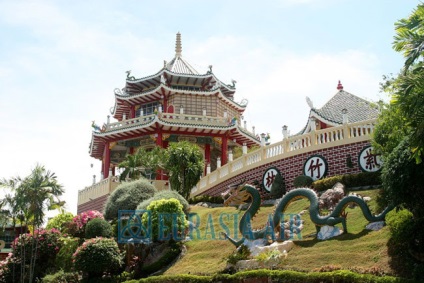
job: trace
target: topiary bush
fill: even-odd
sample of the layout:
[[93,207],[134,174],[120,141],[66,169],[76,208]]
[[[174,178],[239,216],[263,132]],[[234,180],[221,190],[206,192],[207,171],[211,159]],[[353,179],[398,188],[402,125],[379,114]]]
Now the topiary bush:
[[313,179],[311,177],[304,175],[298,175],[294,180],[293,184],[295,188],[307,187],[311,187],[312,183],[313,183]]
[[190,206],[187,200],[180,194],[176,191],[170,190],[163,190],[158,192],[154,195],[154,196],[142,202],[137,206],[137,210],[146,210],[149,204],[153,201],[164,199],[169,199],[173,198],[178,200],[183,207],[183,210],[186,215],[190,211]]
[[150,219],[151,231],[151,241],[158,241],[179,240],[184,239],[184,232],[188,225],[185,215],[183,211],[183,207],[177,199],[172,198],[170,199],[164,199],[153,201],[149,204],[147,208],[150,212],[150,214],[144,213],[142,217],[142,222],[145,227],[148,227]]
[[123,256],[120,252],[117,243],[113,239],[107,238],[91,238],[93,239],[86,240],[76,251],[73,255],[73,258],[76,270],[83,272],[83,277],[86,279],[97,278],[101,278],[104,273],[117,274],[123,264]]
[[125,182],[121,184],[112,192],[107,201],[105,207],[104,211],[104,215],[107,220],[116,220],[118,216],[118,210],[135,210],[139,204],[143,201],[148,199],[154,196],[157,191],[155,187],[146,179],[143,178],[138,180],[129,182]]
[[88,239],[98,237],[105,237],[107,238],[112,237],[112,226],[106,220],[98,218],[92,220],[88,223],[87,224],[85,228],[85,238]]

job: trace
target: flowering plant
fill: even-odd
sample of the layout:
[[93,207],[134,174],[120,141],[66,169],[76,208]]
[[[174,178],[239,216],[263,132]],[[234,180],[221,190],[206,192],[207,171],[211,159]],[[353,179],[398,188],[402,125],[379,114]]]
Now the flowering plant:
[[49,230],[42,229],[36,230],[33,234],[29,233],[22,234],[13,241],[12,246],[12,253],[9,253],[8,257],[0,263],[0,282],[11,282],[20,277],[23,270],[23,277],[28,276],[29,272],[28,268],[35,263],[34,276],[40,278],[45,275],[49,268],[55,265],[54,264],[55,258],[61,247],[61,243],[60,239],[62,235],[59,230],[54,228]]
[[75,216],[72,221],[73,225],[73,227],[76,231],[75,230],[76,234],[82,234],[84,233],[86,224],[91,220],[97,218],[104,219],[103,214],[100,212],[96,210],[89,210],[91,211],[83,212]]

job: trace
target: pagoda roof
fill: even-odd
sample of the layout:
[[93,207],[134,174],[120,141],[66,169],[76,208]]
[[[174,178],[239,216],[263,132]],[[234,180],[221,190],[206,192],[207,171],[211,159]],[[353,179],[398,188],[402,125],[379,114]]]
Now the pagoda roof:
[[[117,119],[122,119],[123,112],[128,114],[130,105],[150,102],[159,100],[164,93],[159,92],[159,90],[163,91],[162,86],[166,86],[169,88],[175,88],[180,92],[181,89],[195,89],[206,92],[219,90],[221,94],[229,100],[233,100],[236,89],[234,79],[231,84],[226,84],[219,80],[212,72],[212,66],[209,66],[209,70],[205,73],[201,74],[186,60],[182,56],[181,34],[177,33],[175,56],[168,62],[164,61],[163,68],[156,73],[152,75],[140,78],[131,77],[131,71],[127,71],[126,86],[121,90],[115,88],[115,106],[112,114]],[[239,111],[243,111],[245,106],[234,103],[229,103]]]
[[[130,106],[133,105],[141,104],[159,100],[164,96],[168,96],[175,92],[187,94],[208,96],[215,95],[230,106],[240,112],[244,111],[247,105],[242,103],[238,103],[233,100],[223,93],[223,88],[218,84],[211,88],[202,90],[186,86],[174,87],[160,82],[157,86],[138,93],[132,94],[125,91],[121,91],[120,89],[115,89],[115,105],[112,114],[114,118],[121,120],[124,113],[129,117]],[[204,81],[210,81],[214,76],[207,75],[208,77],[204,76]]]
[[[347,110],[348,119],[349,123],[353,123],[377,118],[379,114],[378,108],[372,103],[344,90],[339,80],[338,88],[338,92],[326,103],[320,108],[314,108],[311,102],[307,102],[311,108],[309,117],[313,117],[329,125],[334,126],[343,125],[343,111]],[[308,124],[307,126],[299,133],[303,133],[307,132]]]
[[257,137],[242,127],[236,121],[235,123],[223,118],[208,117],[188,115],[180,115],[173,113],[162,113],[152,115],[144,116],[107,125],[103,132],[93,132],[90,147],[90,155],[95,158],[102,159],[104,149],[106,142],[112,142],[131,139],[137,137],[144,136],[157,133],[157,129],[161,129],[163,133],[175,133],[179,134],[200,136],[205,135],[212,135],[216,136],[223,135],[227,135],[229,139],[236,140],[239,145],[245,143],[249,146],[261,144]]

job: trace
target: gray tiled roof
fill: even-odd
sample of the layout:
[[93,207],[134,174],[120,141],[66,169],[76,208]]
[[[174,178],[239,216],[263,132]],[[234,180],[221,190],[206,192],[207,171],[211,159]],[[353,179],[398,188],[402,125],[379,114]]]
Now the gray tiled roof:
[[167,62],[166,68],[171,71],[175,73],[184,74],[195,75],[199,75],[199,73],[185,60],[180,56],[175,56],[168,64]]
[[313,108],[311,110],[311,114],[315,113],[316,115],[336,124],[342,124],[343,122],[342,110],[347,108],[347,112],[349,123],[353,123],[370,119],[377,118],[379,112],[377,107],[370,102],[363,99],[343,90],[339,90],[324,106],[319,109]]

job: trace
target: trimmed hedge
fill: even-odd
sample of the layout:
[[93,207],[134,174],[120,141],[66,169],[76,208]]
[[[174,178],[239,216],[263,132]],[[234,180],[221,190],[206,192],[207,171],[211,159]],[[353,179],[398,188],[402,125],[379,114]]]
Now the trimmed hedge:
[[151,197],[139,203],[136,209],[139,210],[146,210],[149,205],[152,201],[155,201],[165,199],[169,199],[173,198],[178,200],[183,207],[183,211],[187,214],[190,210],[190,206],[187,200],[180,194],[176,191],[172,190],[163,190],[156,193]]
[[200,202],[206,202],[218,204],[222,204],[224,203],[224,199],[222,197],[218,196],[203,195],[199,195],[189,199],[189,203],[192,204],[196,204]]
[[138,204],[143,201],[152,197],[157,191],[155,187],[151,184],[149,180],[142,178],[135,181],[121,183],[111,194],[108,199],[105,205],[104,214],[104,218],[108,220],[113,220],[117,219],[119,210],[135,210]]
[[152,276],[144,279],[127,281],[127,283],[156,283],[181,282],[196,283],[211,282],[234,283],[240,283],[245,282],[246,279],[254,279],[260,282],[264,282],[263,279],[269,279],[265,282],[296,283],[366,283],[396,283],[415,282],[410,280],[388,276],[381,277],[368,274],[360,274],[345,270],[339,270],[331,272],[318,272],[304,273],[295,271],[283,270],[275,270],[261,269],[239,272],[233,275],[223,274],[219,274],[212,276],[202,276],[185,274],[179,275]]
[[381,185],[381,177],[380,179],[381,172],[363,172],[357,174],[335,175],[337,176],[330,177],[315,181],[312,185],[315,190],[319,191],[323,191],[331,188],[338,182],[344,184],[347,189],[357,187],[372,186],[376,186]]
[[309,176],[304,175],[300,175],[296,177],[293,182],[293,186],[296,188],[307,187],[310,188],[313,182],[313,179]]

